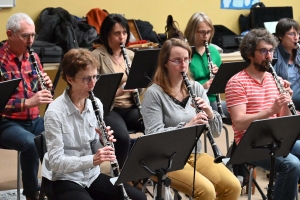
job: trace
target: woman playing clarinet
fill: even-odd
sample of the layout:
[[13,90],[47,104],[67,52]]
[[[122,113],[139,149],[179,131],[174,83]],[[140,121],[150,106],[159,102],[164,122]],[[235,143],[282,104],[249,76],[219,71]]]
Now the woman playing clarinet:
[[[98,72],[100,65],[98,61],[91,52],[85,49],[73,49],[65,54],[62,63],[62,78],[67,82],[68,87],[61,96],[57,97],[49,106],[45,114],[45,134],[48,153],[45,154],[42,169],[43,180],[45,184],[45,194],[48,196],[54,195],[55,199],[72,200],[98,200],[103,199],[120,200],[124,200],[124,193],[119,186],[115,186],[109,181],[110,177],[105,174],[101,173],[100,164],[106,161],[113,163],[116,158],[112,145],[106,145],[103,147],[99,140],[99,134],[103,137],[103,132],[107,132],[107,137],[110,142],[115,142],[110,127],[106,127],[106,131],[100,128],[95,113],[92,102],[90,98],[90,94],[99,78]],[[129,198],[135,200],[146,200],[145,194],[133,187],[125,183],[124,186]],[[103,117],[103,105],[95,96],[92,101],[98,105],[97,113],[100,113],[98,117]]]
[[[199,124],[209,124],[213,136],[219,136],[222,128],[222,123],[220,115],[210,107],[208,98],[202,85],[195,81],[190,81],[191,86],[196,96],[195,101],[204,112],[195,113],[196,108],[192,104],[193,98],[189,96],[189,92],[183,80],[182,73],[189,74],[188,70],[191,57],[191,49],[189,44],[180,39],[172,38],[164,43],[160,51],[157,70],[154,76],[152,85],[146,90],[142,106],[142,111],[145,127],[145,134],[153,134],[165,131],[174,130]],[[235,200],[239,198],[241,187],[239,181],[223,164],[216,164],[213,157],[205,153],[201,153],[201,143],[199,139],[196,151],[196,158],[194,152],[189,158],[183,169],[168,173],[167,175],[171,180],[171,187],[192,197],[194,168],[196,171],[194,193],[193,199],[199,200],[204,199],[211,200],[215,199],[220,200]],[[196,159],[196,166],[194,161]]]

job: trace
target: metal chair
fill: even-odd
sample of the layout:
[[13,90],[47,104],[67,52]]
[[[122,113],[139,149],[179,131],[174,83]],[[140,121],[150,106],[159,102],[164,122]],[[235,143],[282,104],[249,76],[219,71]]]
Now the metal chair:
[[[44,134],[44,132],[42,132],[42,133],[34,138],[34,140],[36,147],[40,160],[41,164],[43,161],[44,156],[47,151],[46,142]],[[45,196],[44,179],[46,178],[42,177],[41,183],[41,187],[40,191],[39,200],[44,200]],[[50,200],[55,200],[55,198],[53,194],[47,194],[47,199]]]
[[[21,173],[20,158],[20,153],[22,153],[18,151],[17,154],[17,200],[20,200],[21,192],[20,193],[21,189]],[[0,149],[13,150],[15,149],[13,149],[7,148],[6,146],[0,145]]]

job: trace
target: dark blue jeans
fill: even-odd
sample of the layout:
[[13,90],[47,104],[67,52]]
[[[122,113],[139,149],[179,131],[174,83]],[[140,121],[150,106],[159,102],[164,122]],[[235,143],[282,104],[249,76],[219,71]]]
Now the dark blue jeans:
[[[295,156],[291,154],[288,154],[288,156],[284,158],[282,157],[276,157],[275,160],[275,172],[278,173],[276,176],[274,191],[273,196],[274,194],[274,200],[293,200],[295,199],[295,195],[298,194],[297,189],[300,170],[300,163],[299,159]],[[259,166],[267,170],[270,170],[270,159],[267,159],[263,160],[250,162],[253,164],[257,166]]]
[[23,189],[23,195],[30,196],[40,189],[38,182],[38,176],[39,158],[34,141],[34,137],[44,131],[44,119],[39,117],[33,120],[24,121],[20,120],[2,120],[0,124],[0,144],[8,148],[17,150],[21,152],[20,160],[22,173]]

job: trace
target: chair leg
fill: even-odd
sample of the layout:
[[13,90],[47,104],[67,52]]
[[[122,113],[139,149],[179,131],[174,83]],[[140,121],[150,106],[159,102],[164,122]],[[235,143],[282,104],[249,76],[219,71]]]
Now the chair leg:
[[226,140],[226,142],[227,152],[229,148],[229,136],[227,127],[223,125],[223,128],[225,132]]
[[17,200],[20,200],[20,197],[21,193],[20,195],[21,185],[21,173],[20,158],[20,153],[18,150],[17,154],[18,152],[17,159]]

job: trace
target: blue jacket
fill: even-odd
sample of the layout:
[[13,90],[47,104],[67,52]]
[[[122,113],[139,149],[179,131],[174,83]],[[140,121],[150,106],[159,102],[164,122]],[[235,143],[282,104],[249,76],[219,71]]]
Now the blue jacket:
[[[296,82],[291,81],[288,75],[288,64],[290,56],[290,53],[287,52],[281,43],[280,42],[274,53],[274,58],[277,58],[277,61],[275,65],[274,64],[274,68],[278,76],[282,77],[285,80],[289,80],[287,81],[291,82],[291,87],[294,93],[293,94],[292,99],[295,105],[297,110],[300,110],[300,73],[298,74]],[[296,50],[295,48],[296,53],[296,57],[294,62],[295,66],[295,67],[299,68],[298,71],[299,73],[300,67],[300,50]]]

